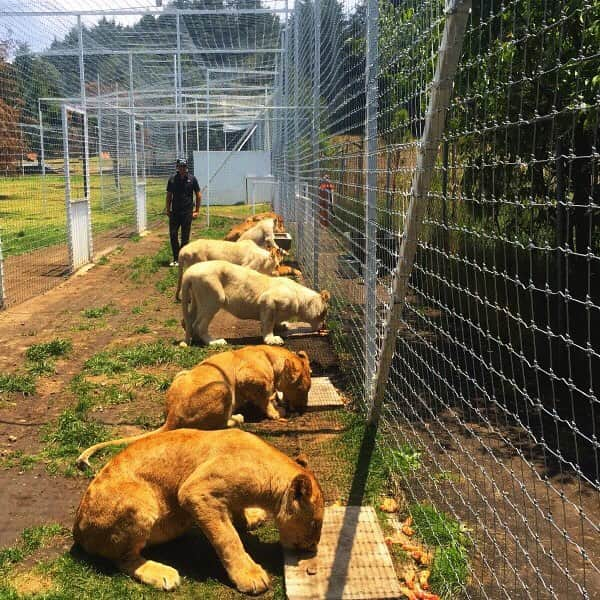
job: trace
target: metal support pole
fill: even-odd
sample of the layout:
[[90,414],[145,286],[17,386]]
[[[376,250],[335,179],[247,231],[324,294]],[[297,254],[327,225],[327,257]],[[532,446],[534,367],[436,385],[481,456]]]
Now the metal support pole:
[[[41,172],[43,177],[45,178],[46,174],[45,156],[44,141],[43,120],[41,106],[41,101],[42,100],[38,99],[38,108],[39,124],[40,146],[41,168]],[[46,208],[46,200],[44,194],[44,208]]]
[[[121,200],[120,175],[120,138],[119,131],[120,127],[119,122],[119,93],[118,82],[115,85],[116,100],[117,104],[116,109],[116,117],[115,121],[116,131],[116,153],[116,173],[117,174],[113,173],[113,177],[117,188],[117,192],[118,202],[120,206]],[[113,170],[115,167],[115,163],[113,160]]]
[[199,139],[200,141],[199,135],[199,131],[198,110],[198,102],[199,101],[195,100],[195,115],[196,135],[196,151],[199,151]]
[[315,191],[314,200],[311,204],[312,208],[313,240],[313,285],[316,290],[319,286],[318,276],[319,272],[319,183],[320,176],[319,149],[320,107],[320,33],[321,18],[320,0],[314,0],[314,25],[313,29],[314,33],[314,54],[313,77],[313,104],[312,127],[312,136],[313,188]]
[[366,99],[365,146],[364,173],[366,205],[365,210],[365,338],[365,388],[367,391],[375,373],[378,347],[377,340],[377,187],[377,153],[378,149],[377,126],[378,100],[378,46],[379,0],[368,0],[367,5],[366,30],[366,54],[365,93]]
[[446,0],[445,14],[446,18],[443,35],[440,45],[422,139],[418,149],[417,163],[412,182],[411,197],[405,221],[399,258],[394,272],[393,285],[393,302],[386,321],[382,350],[374,380],[369,387],[372,400],[369,418],[369,425],[377,425],[380,416],[404,305],[407,287],[414,263],[419,235],[423,217],[427,209],[428,197],[441,138],[452,91],[453,83],[460,56],[469,13],[471,6],[471,0]]
[[174,69],[173,75],[174,79],[174,92],[175,112],[176,116],[175,121],[175,130],[176,152],[176,156],[179,157],[181,156],[179,141],[179,117],[178,94],[178,86],[177,63],[177,55],[175,54],[173,55]]
[[[85,113],[86,110],[86,100],[85,77],[84,52],[83,39],[83,26],[81,16],[80,14],[77,19],[78,27],[79,62],[80,88],[80,103]],[[87,178],[89,169],[86,163],[88,154],[84,154],[83,167],[84,187],[88,186],[89,182]],[[84,128],[84,143],[88,145],[87,128]]]
[[[289,208],[288,185],[289,180],[288,167],[288,143],[287,108],[282,109],[282,143],[283,175],[283,196],[280,201],[283,208],[283,212],[286,220],[289,220]],[[287,107],[287,89],[288,71],[287,56],[284,52],[281,62],[282,67],[281,72],[281,82],[282,102],[285,107]],[[282,48],[287,46],[287,26],[282,32]]]
[[[181,99],[182,77],[181,50],[180,14],[176,13],[176,29],[177,61],[177,69],[176,73],[177,77],[176,84],[176,93],[178,97],[178,107],[181,114],[181,106],[182,104]],[[181,137],[179,144],[179,148],[182,154],[186,154],[186,149],[184,145],[184,139],[183,135],[184,131],[182,122],[178,122],[178,130]]]
[[135,200],[137,189],[137,158],[136,135],[135,117],[133,91],[133,57],[130,52],[128,61],[129,63],[129,111],[130,133],[130,168],[133,185],[133,196]]
[[294,118],[294,135],[293,139],[294,157],[294,199],[295,203],[293,215],[297,223],[299,255],[302,256],[303,250],[304,221],[303,212],[300,212],[300,182],[300,168],[299,164],[300,142],[298,108],[300,104],[299,99],[299,88],[298,84],[299,66],[299,18],[300,14],[299,5],[299,0],[295,0],[294,11],[294,35],[293,62],[294,82],[293,91],[295,108],[293,112]]
[[210,226],[210,124],[210,71],[208,68],[206,71],[206,170],[207,174],[205,194],[205,199],[207,219],[207,226]]
[[98,162],[100,182],[101,207],[104,212],[105,209],[103,175],[102,139],[102,108],[100,100],[101,91],[100,90],[100,75],[98,72],[97,79],[98,119],[98,124],[97,128],[98,134]]

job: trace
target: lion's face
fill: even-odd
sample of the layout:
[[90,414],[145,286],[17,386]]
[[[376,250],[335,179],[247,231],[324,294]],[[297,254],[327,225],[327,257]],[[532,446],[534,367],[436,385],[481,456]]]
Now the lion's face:
[[280,383],[280,390],[283,394],[289,410],[293,412],[305,412],[308,402],[308,396],[311,385],[311,370],[308,355],[303,351],[299,351],[294,358],[286,359],[285,368],[285,372]]
[[[311,471],[305,468],[303,473],[298,474],[292,481],[284,499],[284,505],[277,518],[277,523],[280,534],[280,540],[283,547],[291,549],[311,552],[315,552],[320,539],[324,512],[324,502],[321,488]],[[306,468],[306,459],[302,455],[295,460]]]

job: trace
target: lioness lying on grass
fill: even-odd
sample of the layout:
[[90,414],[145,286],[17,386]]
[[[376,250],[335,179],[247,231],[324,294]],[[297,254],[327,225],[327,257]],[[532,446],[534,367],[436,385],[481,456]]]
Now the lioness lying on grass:
[[125,444],[166,431],[182,428],[219,429],[234,426],[243,422],[243,416],[236,414],[244,404],[250,403],[257,407],[270,419],[277,420],[281,415],[275,405],[278,393],[282,395],[283,400],[289,411],[303,413],[306,409],[311,382],[311,373],[308,355],[303,351],[296,353],[286,349],[261,345],[220,353],[205,360],[192,369],[182,371],[176,375],[166,394],[166,421],[159,429],[142,434],[98,443],[85,450],[77,459],[78,467],[90,466],[89,459],[98,450],[112,445]]
[[283,547],[315,551],[320,538],[324,508],[322,492],[304,457],[293,460],[252,434],[237,430],[205,431],[183,429],[160,434],[134,443],[112,459],[91,482],[79,505],[73,530],[74,539],[86,552],[112,560],[124,572],[144,583],[169,591],[181,584],[177,569],[142,557],[141,552],[147,546],[166,542],[180,536],[194,525],[200,528],[217,553],[231,580],[240,592],[254,594],[264,592],[269,586],[269,576],[245,551],[234,523],[249,527],[257,525],[269,514],[274,517]]
[[283,339],[273,333],[275,326],[285,326],[286,321],[293,318],[309,323],[314,329],[319,329],[326,317],[330,295],[328,291],[316,292],[289,279],[278,277],[270,277],[249,269],[223,261],[211,261],[193,265],[184,273],[182,283],[182,297],[183,325],[185,329],[186,343],[191,344],[194,340],[206,344],[226,344],[224,339],[212,339],[208,333],[209,324],[214,316],[221,308],[241,319],[253,319],[261,321],[261,332],[265,343],[271,345],[283,345]]

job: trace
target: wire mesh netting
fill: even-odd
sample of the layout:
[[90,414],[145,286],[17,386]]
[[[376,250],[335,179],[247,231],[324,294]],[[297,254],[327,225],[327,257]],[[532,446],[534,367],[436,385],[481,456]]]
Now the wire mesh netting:
[[[74,10],[31,1],[25,8],[10,1],[0,19],[0,193],[3,300],[10,305],[50,286],[73,269],[65,195],[65,130],[69,140],[70,199],[80,199],[88,186],[94,252],[139,229],[139,191],[145,190],[147,218],[157,217],[164,201],[164,183],[177,155],[193,160],[193,150],[237,151],[256,147],[271,152],[272,178],[250,178],[240,197],[251,203],[269,197],[294,231],[296,257],[312,286],[333,293],[329,329],[351,390],[365,416],[375,407],[373,381],[381,372],[382,350],[391,339],[394,351],[379,422],[378,443],[408,503],[435,518],[443,512],[456,522],[465,545],[445,547],[447,597],[540,598],[594,597],[600,588],[598,395],[594,372],[600,358],[598,125],[600,72],[600,3],[595,1],[474,0],[465,35],[445,36],[447,24],[469,3],[434,0],[298,0],[294,3],[237,0],[225,3],[180,0],[163,8],[134,1],[83,5]],[[455,75],[438,77],[440,47],[461,56]],[[423,156],[435,157],[430,184],[422,196],[416,192]],[[449,111],[436,107],[431,98],[451,80],[454,86]],[[403,232],[416,204],[425,210],[414,241]],[[442,118],[443,134],[440,140],[425,137],[433,120]],[[397,295],[398,273],[409,265],[407,294]],[[86,111],[87,139],[76,111],[63,118],[65,104]],[[395,306],[402,309],[398,332],[388,325]],[[210,177],[223,166],[206,164],[209,182],[203,196],[210,202]],[[405,251],[416,240],[415,262]],[[436,529],[440,544],[448,530]]]
[[[598,437],[598,400],[594,369],[598,367],[599,262],[597,154],[598,118],[598,2],[473,2],[443,137],[441,141],[406,297],[400,298],[403,310],[383,406],[380,443],[395,457],[396,473],[410,504],[429,502],[466,525],[472,545],[469,583],[461,583],[460,560],[455,568],[457,586],[452,593],[475,597],[592,597],[600,589]],[[282,105],[291,107],[277,132],[277,174],[288,190],[287,216],[297,219],[299,260],[315,285],[332,291],[334,303],[329,325],[356,391],[370,410],[370,380],[384,336],[386,318],[394,302],[392,286],[420,152],[437,57],[447,13],[441,1],[378,2],[378,15],[362,2],[298,2],[288,28]],[[368,56],[369,28],[378,25],[376,54]],[[375,105],[368,86],[369,68],[376,70]],[[419,456],[417,471],[408,468],[406,456]],[[376,132],[368,131],[369,111],[376,113]],[[368,197],[374,190],[375,199],[369,214]]]

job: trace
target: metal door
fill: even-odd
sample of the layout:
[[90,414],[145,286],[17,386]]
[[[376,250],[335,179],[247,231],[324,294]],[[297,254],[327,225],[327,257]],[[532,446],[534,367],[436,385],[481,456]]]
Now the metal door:
[[90,185],[88,137],[87,118],[85,110],[67,105],[62,105],[62,112],[65,188],[66,210],[69,250],[71,269],[73,271],[90,262],[93,255],[91,224]]

